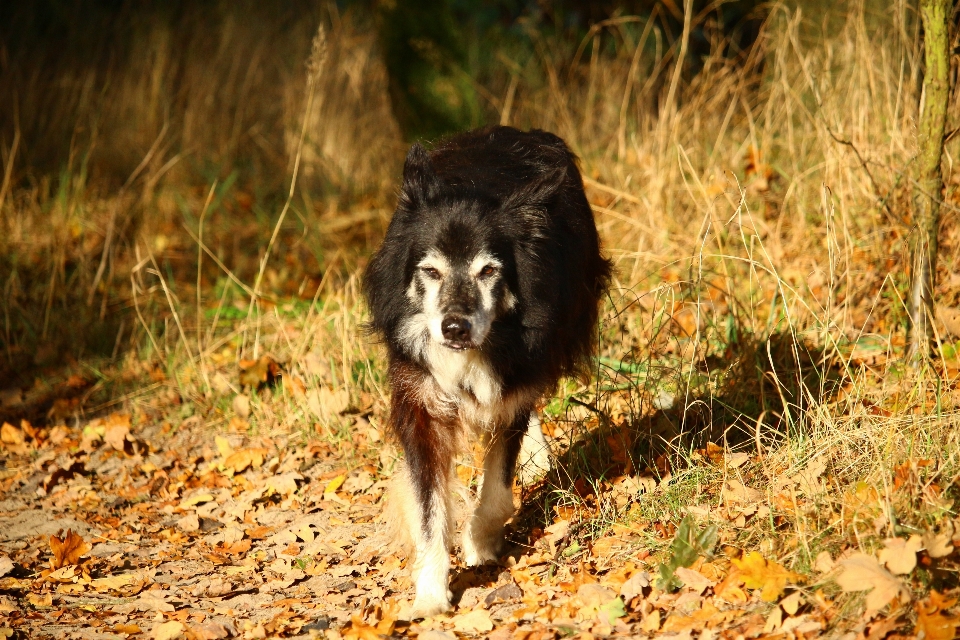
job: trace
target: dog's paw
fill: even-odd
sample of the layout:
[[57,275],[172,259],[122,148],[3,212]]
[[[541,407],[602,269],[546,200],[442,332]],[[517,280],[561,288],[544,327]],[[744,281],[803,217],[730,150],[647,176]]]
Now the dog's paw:
[[462,541],[462,558],[465,565],[470,567],[479,566],[488,563],[497,563],[499,559],[499,553],[502,542],[502,535],[478,537],[467,532]]
[[424,594],[418,593],[413,603],[408,609],[401,611],[399,619],[411,621],[436,615],[446,612],[452,609],[451,601],[452,597],[452,593],[448,589],[446,593],[438,594]]

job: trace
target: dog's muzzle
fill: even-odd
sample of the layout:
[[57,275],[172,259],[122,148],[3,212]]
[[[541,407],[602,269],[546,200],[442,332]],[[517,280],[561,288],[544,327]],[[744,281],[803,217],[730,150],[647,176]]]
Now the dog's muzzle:
[[448,315],[443,318],[441,325],[441,331],[445,341],[444,345],[450,348],[458,350],[469,348],[473,346],[471,336],[472,326],[469,320],[463,316],[455,315]]

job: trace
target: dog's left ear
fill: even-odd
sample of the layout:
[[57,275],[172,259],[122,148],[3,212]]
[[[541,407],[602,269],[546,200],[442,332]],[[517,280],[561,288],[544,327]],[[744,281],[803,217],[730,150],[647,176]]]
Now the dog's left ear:
[[402,197],[413,209],[421,206],[434,199],[439,195],[442,185],[442,181],[434,170],[428,154],[422,145],[415,143],[410,149],[406,157],[403,173],[403,183],[401,193]]
[[522,188],[516,191],[503,201],[501,209],[505,211],[513,210],[530,215],[541,215],[546,205],[556,196],[567,176],[567,166],[553,168],[542,173]]

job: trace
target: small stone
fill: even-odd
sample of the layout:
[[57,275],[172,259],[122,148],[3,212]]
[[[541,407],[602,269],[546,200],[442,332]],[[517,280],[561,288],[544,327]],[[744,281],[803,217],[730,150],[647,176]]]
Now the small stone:
[[505,602],[516,600],[522,597],[522,591],[515,583],[511,582],[500,586],[490,591],[484,600],[484,604],[488,607],[496,603]]

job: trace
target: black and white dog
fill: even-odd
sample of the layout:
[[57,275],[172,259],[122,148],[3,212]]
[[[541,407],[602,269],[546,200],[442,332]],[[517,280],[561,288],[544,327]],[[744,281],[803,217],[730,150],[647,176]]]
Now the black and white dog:
[[579,372],[588,361],[596,340],[599,303],[610,278],[611,264],[600,255],[598,235],[573,154],[559,137],[539,130],[524,132],[508,127],[494,127],[459,135],[437,144],[430,153],[417,143],[407,153],[399,202],[383,242],[364,275],[364,289],[372,315],[372,327],[386,339],[392,388],[390,424],[406,455],[391,500],[415,549],[413,617],[432,615],[450,609],[451,490],[456,456],[469,448],[470,438],[483,438],[486,450],[478,507],[466,523],[461,545],[464,563],[471,566],[497,560],[505,523],[514,511],[512,488],[518,455],[526,432],[543,445],[534,403],[554,388],[561,377]]

